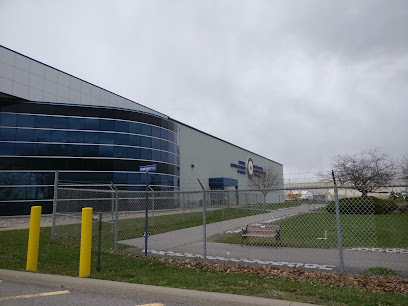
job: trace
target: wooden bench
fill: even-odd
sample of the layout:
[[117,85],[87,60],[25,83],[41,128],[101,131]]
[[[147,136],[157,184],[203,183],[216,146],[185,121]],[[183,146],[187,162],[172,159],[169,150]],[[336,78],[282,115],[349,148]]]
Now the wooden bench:
[[242,233],[241,236],[242,240],[241,245],[242,246],[244,242],[244,239],[248,244],[248,237],[274,238],[275,238],[276,242],[280,242],[280,226],[278,225],[258,224],[255,224],[251,225],[247,225],[245,229],[242,229]]

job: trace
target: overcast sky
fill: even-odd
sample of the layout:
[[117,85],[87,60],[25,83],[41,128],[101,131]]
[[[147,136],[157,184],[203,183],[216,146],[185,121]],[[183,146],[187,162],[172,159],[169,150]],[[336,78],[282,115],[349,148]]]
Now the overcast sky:
[[149,1],[38,1],[0,0],[0,44],[42,62],[163,113],[196,128],[283,164],[286,179],[312,180],[315,172],[329,170],[332,156],[378,148],[396,159],[401,159],[408,149],[408,1],[402,0],[338,1],[318,0],[280,1],[224,1],[220,0],[184,1],[173,0]]

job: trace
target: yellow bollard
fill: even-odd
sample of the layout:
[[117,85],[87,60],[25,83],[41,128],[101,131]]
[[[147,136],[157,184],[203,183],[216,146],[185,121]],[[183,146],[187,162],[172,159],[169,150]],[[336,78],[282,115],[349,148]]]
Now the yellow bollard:
[[40,230],[41,212],[42,206],[32,206],[31,208],[30,221],[29,232],[28,247],[27,256],[26,271],[30,271],[35,272],[37,271],[38,256],[39,246]]
[[92,234],[92,218],[93,208],[83,208],[82,211],[81,237],[80,254],[79,273],[79,277],[89,277],[91,268],[91,256]]

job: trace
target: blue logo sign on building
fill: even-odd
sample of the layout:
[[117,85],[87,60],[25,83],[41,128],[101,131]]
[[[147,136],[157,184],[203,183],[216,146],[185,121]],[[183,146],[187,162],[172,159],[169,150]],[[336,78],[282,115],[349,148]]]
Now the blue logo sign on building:
[[141,172],[147,172],[156,171],[156,164],[153,165],[141,166],[140,165],[139,170]]
[[250,178],[257,177],[259,177],[264,173],[263,168],[258,166],[254,164],[252,159],[248,158],[247,162],[241,161],[239,159],[238,163],[231,163],[230,166],[232,168],[236,168],[238,174],[246,175]]

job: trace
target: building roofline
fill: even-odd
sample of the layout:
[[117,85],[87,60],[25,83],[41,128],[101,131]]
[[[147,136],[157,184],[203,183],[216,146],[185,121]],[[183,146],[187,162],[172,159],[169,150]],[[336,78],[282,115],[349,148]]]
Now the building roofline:
[[80,78],[68,73],[56,68],[44,63],[25,55],[21,53],[4,46],[0,44],[0,48],[1,47],[19,55],[34,61],[38,63],[53,69],[75,78],[88,84],[94,86],[98,88],[106,91],[119,97],[146,108],[150,110],[159,114],[168,119],[168,116],[162,113],[144,105],[129,99],[125,97],[115,93],[111,91],[94,84]]
[[114,106],[102,105],[80,104],[75,103],[57,102],[38,101],[32,100],[28,100],[24,99],[22,100],[9,100],[11,101],[4,100],[0,100],[0,104],[2,102],[20,102],[51,105],[59,106],[78,107],[99,108],[116,110],[139,113],[150,116],[156,117],[163,120],[173,121],[167,116],[165,118],[154,113],[151,113],[139,110],[124,108]]
[[217,137],[205,132],[186,124],[177,120],[173,118],[169,117],[168,119],[173,121],[177,123],[185,126],[199,132],[225,143],[229,145],[231,145],[235,147],[257,156],[265,159],[282,166],[284,165],[275,161],[265,157],[259,154],[253,152],[234,144]]
[[[73,75],[56,68],[44,63],[25,55],[21,53],[4,46],[0,44],[0,48],[1,47],[19,55],[34,61],[38,63],[75,78],[86,83],[106,91],[119,97],[129,101],[146,108],[161,115],[167,119],[183,125],[204,134],[218,140],[255,155],[275,163],[279,165],[284,166],[282,164],[253,152],[236,145],[217,137],[212,135],[193,127],[172,118],[164,114],[144,105],[112,92],[99,86],[77,77]],[[78,104],[65,103],[71,105],[76,105]],[[62,104],[64,103],[52,102],[58,104]],[[103,104],[99,106],[104,107]],[[44,103],[48,103],[45,100]],[[157,114],[151,114],[158,116]],[[127,109],[126,107],[122,109]],[[143,112],[142,110],[138,112]],[[110,106],[105,106],[108,107]]]

